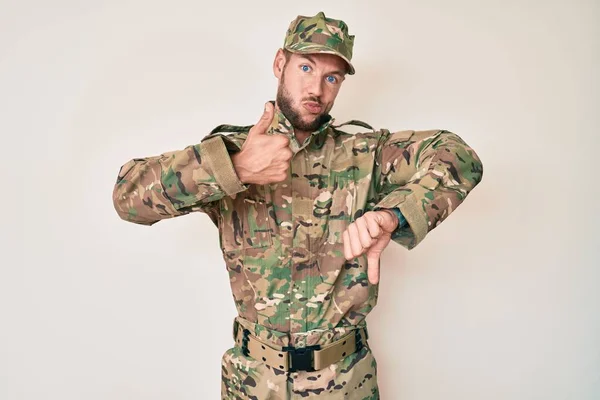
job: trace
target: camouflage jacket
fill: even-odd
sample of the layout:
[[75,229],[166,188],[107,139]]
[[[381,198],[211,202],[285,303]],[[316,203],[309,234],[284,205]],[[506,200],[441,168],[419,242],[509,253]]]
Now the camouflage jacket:
[[220,243],[238,313],[241,317],[271,329],[283,332],[304,332],[309,330],[361,324],[377,301],[378,286],[368,283],[366,255],[347,261],[343,254],[342,231],[366,211],[398,207],[408,223],[393,236],[393,241],[408,249],[414,248],[461,204],[469,193],[482,179],[482,164],[476,153],[455,133],[440,129],[391,132],[385,129],[374,130],[364,123],[350,121],[366,128],[366,132],[353,134],[342,131],[331,118],[301,144],[297,142],[290,122],[277,110],[268,133],[288,135],[293,155],[285,182],[266,185],[243,184],[237,177],[229,156],[240,149],[251,126],[240,127],[220,125],[198,143],[182,149],[147,158],[133,158],[120,168],[113,194],[114,207],[122,219],[142,225],[151,225],[159,221],[197,211],[205,212],[218,228]]

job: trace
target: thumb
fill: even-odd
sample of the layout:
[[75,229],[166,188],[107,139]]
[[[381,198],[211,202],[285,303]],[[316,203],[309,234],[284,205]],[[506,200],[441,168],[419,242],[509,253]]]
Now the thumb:
[[377,284],[379,281],[379,275],[380,269],[379,267],[380,253],[372,251],[367,251],[367,258],[368,262],[367,271],[368,279],[371,284]]
[[368,274],[369,282],[376,285],[379,281],[380,263],[380,257],[383,251],[387,246],[391,240],[391,235],[387,234],[382,234],[377,240],[369,249],[367,253],[368,267]]
[[258,123],[253,126],[250,130],[249,135],[265,134],[273,119],[274,109],[272,102],[267,102],[263,113]]

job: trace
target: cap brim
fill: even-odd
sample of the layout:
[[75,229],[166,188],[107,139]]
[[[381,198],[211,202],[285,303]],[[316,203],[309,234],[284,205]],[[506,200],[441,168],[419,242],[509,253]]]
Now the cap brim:
[[326,46],[320,45],[311,45],[313,46],[308,46],[301,49],[296,49],[288,47],[285,47],[285,49],[291,52],[301,54],[330,54],[335,55],[343,59],[347,63],[348,67],[348,74],[351,75],[355,74],[355,70],[351,62],[345,56],[338,52]]

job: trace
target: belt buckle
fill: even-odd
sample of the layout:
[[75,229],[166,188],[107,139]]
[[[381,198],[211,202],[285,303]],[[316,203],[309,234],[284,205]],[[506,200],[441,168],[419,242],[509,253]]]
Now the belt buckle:
[[313,345],[300,348],[289,346],[283,347],[281,351],[286,351],[289,355],[288,359],[291,364],[288,369],[289,372],[304,371],[312,372],[315,371],[314,366],[314,351],[322,349],[320,345]]

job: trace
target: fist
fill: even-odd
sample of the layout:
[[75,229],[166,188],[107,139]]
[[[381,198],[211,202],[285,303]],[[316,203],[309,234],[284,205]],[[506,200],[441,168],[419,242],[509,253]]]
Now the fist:
[[350,224],[346,230],[342,233],[342,238],[344,246],[344,254],[347,261],[363,254],[367,252],[368,268],[368,279],[373,285],[379,282],[379,262],[381,253],[389,243],[391,239],[391,235],[399,224],[398,217],[391,211],[385,210],[367,212]]
[[274,107],[271,102],[267,102],[262,116],[256,125],[251,128],[240,152],[233,155],[231,159],[239,179],[244,183],[257,184],[261,185],[283,181],[287,178],[288,170],[293,153],[289,147],[289,140],[286,136],[280,135],[267,135],[267,131],[272,121],[274,113]]

